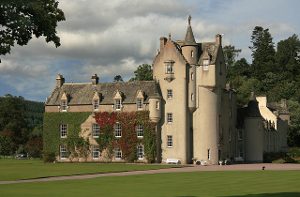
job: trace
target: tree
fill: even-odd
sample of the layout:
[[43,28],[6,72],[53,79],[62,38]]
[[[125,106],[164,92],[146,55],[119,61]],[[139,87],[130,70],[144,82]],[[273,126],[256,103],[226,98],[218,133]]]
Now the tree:
[[297,35],[296,36],[295,34],[290,37],[284,40],[281,40],[277,45],[277,51],[275,57],[278,72],[284,72],[288,73],[290,79],[298,79],[298,75],[300,74],[300,41]]
[[149,81],[153,80],[153,71],[151,65],[147,64],[141,64],[143,65],[139,65],[136,71],[134,71],[135,77],[131,78],[130,81],[136,81],[134,80],[141,81]]
[[0,23],[1,27],[0,34],[0,55],[4,55],[10,52],[15,43],[22,46],[27,44],[34,34],[37,38],[41,36],[45,37],[46,42],[54,42],[55,46],[58,47],[60,46],[60,39],[57,35],[56,29],[57,25],[57,22],[65,20],[64,14],[62,10],[58,8],[58,2],[55,0],[2,0],[0,4]]
[[251,68],[249,64],[245,58],[241,58],[240,60],[234,61],[236,62],[232,65],[234,66],[229,66],[228,69],[227,75],[227,79],[229,82],[235,79],[235,77],[240,76],[244,76],[248,78],[251,76]]
[[116,75],[114,78],[114,82],[123,82],[122,76],[120,75]]
[[225,62],[228,67],[233,66],[236,61],[236,59],[239,55],[239,54],[241,51],[241,49],[236,49],[235,46],[231,45],[228,45],[223,47],[223,51],[225,60]]
[[252,62],[253,73],[256,78],[260,80],[264,78],[264,74],[268,72],[272,72],[274,69],[274,57],[275,53],[274,44],[272,40],[273,39],[270,33],[269,34],[269,29],[265,29],[259,26],[256,26],[253,31],[252,33],[251,40],[252,46],[249,47],[252,51],[253,64]]

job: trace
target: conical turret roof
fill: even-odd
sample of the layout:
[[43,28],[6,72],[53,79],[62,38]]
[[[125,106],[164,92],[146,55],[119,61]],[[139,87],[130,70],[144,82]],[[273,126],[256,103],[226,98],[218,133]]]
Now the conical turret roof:
[[184,45],[197,45],[197,44],[194,37],[191,25],[191,16],[189,16],[188,19],[188,25],[185,38],[184,43]]

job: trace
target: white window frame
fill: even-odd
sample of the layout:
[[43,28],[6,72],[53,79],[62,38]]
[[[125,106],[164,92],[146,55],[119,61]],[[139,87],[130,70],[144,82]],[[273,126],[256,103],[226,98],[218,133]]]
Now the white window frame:
[[137,146],[137,156],[138,160],[143,160],[144,158],[144,146],[140,144],[140,145]]
[[67,147],[64,145],[60,145],[60,159],[63,160],[67,159],[68,158],[68,154]]
[[167,122],[168,124],[172,124],[173,122],[173,113],[167,113]]
[[167,89],[167,99],[172,99],[173,97],[173,90],[171,89]]
[[173,63],[171,62],[167,62],[165,66],[166,70],[165,71],[166,74],[174,74]]
[[100,100],[97,99],[93,100],[93,109],[94,111],[98,111],[99,109],[99,101]]
[[114,130],[114,134],[116,138],[121,138],[122,136],[122,127],[120,123],[118,121],[116,124],[115,122]]
[[121,110],[122,104],[121,99],[115,99],[115,110],[118,110],[116,111]]
[[136,131],[138,139],[139,138],[143,138],[144,136],[144,128],[142,124],[138,124],[136,127]]
[[67,138],[68,128],[67,124],[60,124],[60,138]]
[[61,100],[61,105],[60,105],[62,113],[63,112],[67,112],[68,106],[67,100]]
[[115,160],[121,160],[122,158],[122,150],[119,148],[115,148],[114,150],[114,154]]
[[98,145],[93,145],[92,148],[92,157],[94,160],[98,160],[100,157],[100,150]]
[[167,147],[173,147],[173,136],[171,135],[167,135]]
[[143,110],[143,99],[141,98],[137,98],[136,102],[137,106],[137,110]]
[[100,126],[98,124],[94,123],[93,125],[92,123],[92,134],[93,138],[99,138],[100,134]]
[[208,59],[204,59],[203,62],[203,70],[208,71],[209,70],[209,66],[210,62]]

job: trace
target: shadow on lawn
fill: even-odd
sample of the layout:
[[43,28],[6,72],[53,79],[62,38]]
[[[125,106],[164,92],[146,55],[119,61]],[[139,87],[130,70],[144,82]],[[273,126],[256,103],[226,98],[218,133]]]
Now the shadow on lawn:
[[[269,193],[253,194],[239,195],[229,196],[232,197],[298,197],[300,196],[300,192],[282,192],[280,193]],[[222,197],[230,197],[228,196],[219,196]]]

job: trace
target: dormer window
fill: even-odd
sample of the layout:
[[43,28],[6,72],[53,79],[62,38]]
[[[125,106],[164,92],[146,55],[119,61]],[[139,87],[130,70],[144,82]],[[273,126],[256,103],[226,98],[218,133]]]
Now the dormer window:
[[114,108],[116,111],[120,111],[122,108],[122,94],[118,89],[116,93],[115,92],[114,101]]
[[137,108],[138,110],[142,110],[143,108],[143,99],[142,98],[138,98],[137,101]]
[[97,100],[93,100],[93,109],[94,111],[98,111],[99,107],[99,100],[95,99]]
[[115,99],[115,110],[121,110],[121,99]]
[[67,101],[66,100],[62,100],[61,103],[61,111],[66,112],[68,107],[67,105]]
[[165,64],[166,71],[165,69],[166,74],[173,74],[174,72],[174,68],[173,67],[174,61],[170,60],[171,61],[166,61]]
[[96,93],[95,91],[94,96],[92,101],[93,109],[94,111],[98,111],[99,110],[100,98],[100,97],[97,91]]
[[209,65],[210,61],[208,59],[204,59],[203,62],[203,70],[207,71],[208,69],[209,71]]
[[68,98],[66,93],[64,92],[61,98],[60,103],[60,111],[63,112],[67,112],[68,108]]
[[137,92],[136,99],[137,110],[143,110],[144,108],[144,92],[142,90],[138,90]]

